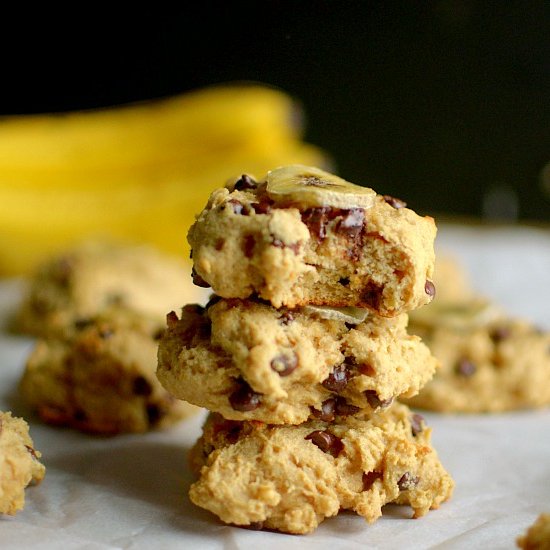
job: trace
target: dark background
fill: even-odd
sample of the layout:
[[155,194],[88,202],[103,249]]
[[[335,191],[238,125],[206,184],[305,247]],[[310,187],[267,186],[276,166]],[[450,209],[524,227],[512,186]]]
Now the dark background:
[[239,80],[257,81],[279,87],[299,99],[307,115],[306,139],[331,152],[340,176],[402,198],[419,212],[493,218],[502,217],[550,221],[550,193],[542,191],[541,170],[550,160],[550,4],[538,1],[496,2],[457,0],[387,2],[321,1],[207,2],[174,10],[148,10],[124,15],[83,11],[58,17],[32,12],[32,19],[4,15],[1,21],[1,70],[0,111],[4,114],[58,111],[104,106],[170,95],[214,83]]

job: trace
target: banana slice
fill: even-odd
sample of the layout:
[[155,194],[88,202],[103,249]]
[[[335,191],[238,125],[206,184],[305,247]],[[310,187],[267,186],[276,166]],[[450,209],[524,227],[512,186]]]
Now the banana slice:
[[319,317],[323,319],[343,321],[349,324],[360,324],[367,318],[369,314],[368,310],[354,307],[341,307],[341,308],[326,306],[305,306],[301,308],[305,313]]
[[266,190],[269,197],[276,202],[289,202],[305,207],[331,207],[347,209],[354,208],[361,208],[366,209],[372,207],[377,192],[369,188],[356,185],[334,175],[317,168],[296,164],[281,167],[268,172]]
[[410,316],[412,321],[417,324],[436,327],[441,326],[457,330],[467,330],[484,326],[502,317],[503,313],[497,306],[487,300],[479,298],[464,303],[442,304],[433,303],[428,306],[412,312]]

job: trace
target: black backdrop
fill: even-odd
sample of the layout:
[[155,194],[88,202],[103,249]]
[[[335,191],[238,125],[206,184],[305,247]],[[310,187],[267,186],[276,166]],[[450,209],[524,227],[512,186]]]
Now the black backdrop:
[[31,11],[23,17],[4,14],[0,21],[1,70],[0,111],[4,114],[60,111],[110,105],[174,94],[213,83],[240,80],[258,81],[280,87],[300,100],[307,114],[307,139],[332,153],[341,176],[406,199],[419,212],[481,216],[490,197],[502,196],[511,217],[518,202],[520,219],[550,221],[550,194],[542,192],[541,171],[550,160],[550,34],[549,3],[537,1],[486,2],[471,0],[407,1],[395,2],[299,0],[256,2],[208,2],[176,9],[147,9],[122,15],[78,5],[79,12],[56,15]]

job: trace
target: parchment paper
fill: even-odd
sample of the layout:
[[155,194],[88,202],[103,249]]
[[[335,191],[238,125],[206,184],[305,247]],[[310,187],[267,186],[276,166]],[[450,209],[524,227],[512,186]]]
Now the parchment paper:
[[[453,499],[419,520],[411,520],[408,507],[387,506],[381,519],[371,526],[350,512],[327,520],[310,536],[298,536],[254,531],[222,525],[215,516],[192,505],[186,495],[192,480],[186,465],[186,453],[199,435],[203,414],[166,431],[137,436],[95,437],[42,425],[18,399],[16,387],[33,340],[7,334],[4,328],[0,335],[0,408],[28,419],[36,446],[42,452],[47,471],[43,484],[28,489],[25,509],[14,517],[0,516],[0,549],[36,548],[57,550],[130,548],[135,549],[300,549],[409,549],[424,548],[467,549],[477,548],[514,549],[516,537],[524,532],[540,512],[550,511],[550,409],[489,416],[472,416],[423,414],[433,429],[433,441],[443,463],[457,482]],[[498,301],[511,313],[527,318],[550,330],[550,232],[528,228],[489,229],[446,225],[440,228],[437,249],[452,252],[468,266],[477,289]],[[4,323],[20,298],[20,281],[0,281],[0,321]]]

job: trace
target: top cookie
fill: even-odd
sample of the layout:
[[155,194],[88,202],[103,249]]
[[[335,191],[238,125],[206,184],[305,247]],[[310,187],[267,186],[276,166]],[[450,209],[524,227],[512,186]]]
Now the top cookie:
[[155,318],[163,323],[166,313],[183,302],[200,300],[200,290],[193,286],[189,280],[185,263],[176,258],[164,254],[149,246],[134,246],[96,241],[87,241],[46,262],[37,270],[15,320],[15,330],[43,337],[64,334],[75,324],[93,317],[107,309],[124,309]]
[[434,262],[434,243],[436,228],[432,218],[419,216],[399,200],[377,194],[371,189],[354,185],[319,169],[296,165],[274,169],[259,183],[247,175],[212,193],[206,207],[198,216],[188,235],[194,266],[194,281],[200,286],[211,286],[215,293],[225,298],[246,298],[256,293],[277,308],[284,306],[292,308],[305,305],[352,306],[369,309],[382,316],[391,317],[429,303],[436,289],[431,281]]

